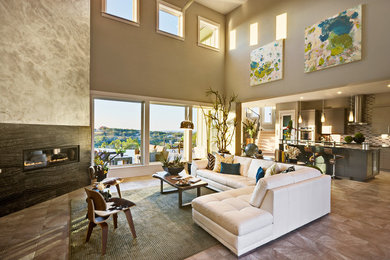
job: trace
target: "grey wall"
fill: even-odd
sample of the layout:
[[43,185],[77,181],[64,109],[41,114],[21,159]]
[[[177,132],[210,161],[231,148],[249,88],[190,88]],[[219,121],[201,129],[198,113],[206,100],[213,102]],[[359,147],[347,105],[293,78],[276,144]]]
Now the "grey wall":
[[90,23],[90,9],[88,0],[74,0],[70,1],[54,0],[1,0],[0,5],[0,32],[1,36],[0,47],[0,123],[50,124],[55,125],[89,125],[89,97]]
[[[225,79],[227,91],[233,91],[239,95],[241,101],[248,101],[335,87],[349,84],[386,79],[390,78],[390,35],[387,31],[387,27],[390,23],[390,17],[387,13],[390,9],[390,1],[386,0],[331,0],[323,1],[301,0],[249,0],[227,16],[226,21],[227,26],[226,35],[228,40],[229,30],[237,29],[237,50],[226,51],[226,70]],[[362,60],[356,62],[306,74],[303,72],[304,64],[304,28],[334,15],[343,10],[359,5],[363,3],[363,23]],[[288,14],[288,28],[284,57],[285,64],[284,69],[284,79],[277,81],[252,87],[249,86],[249,57],[252,50],[275,40],[275,16],[285,12]],[[259,44],[255,46],[249,46],[249,24],[259,22]]]
[[[91,80],[91,89],[94,90],[166,98],[199,101],[209,101],[205,96],[205,90],[211,87],[215,89],[223,90],[224,80],[224,40],[225,16],[196,3],[192,4],[185,14],[185,41],[178,40],[156,33],[156,0],[140,0],[140,28],[101,16],[101,1],[91,1]],[[221,48],[219,52],[197,46],[197,23],[198,15],[221,24]],[[179,0],[166,0],[182,8],[186,2]]]

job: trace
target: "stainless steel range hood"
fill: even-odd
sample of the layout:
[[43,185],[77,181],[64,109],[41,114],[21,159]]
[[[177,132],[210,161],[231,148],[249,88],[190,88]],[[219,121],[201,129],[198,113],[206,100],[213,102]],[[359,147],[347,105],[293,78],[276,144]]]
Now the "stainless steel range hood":
[[367,123],[365,122],[363,122],[363,109],[365,100],[365,96],[363,95],[356,95],[354,98],[354,122],[349,122],[348,125],[367,125]]

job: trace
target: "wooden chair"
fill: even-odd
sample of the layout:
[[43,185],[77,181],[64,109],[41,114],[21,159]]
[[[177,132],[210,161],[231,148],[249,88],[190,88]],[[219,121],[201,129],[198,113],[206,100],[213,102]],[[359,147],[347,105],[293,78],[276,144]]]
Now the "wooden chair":
[[[110,185],[115,185],[116,188],[118,193],[119,197],[122,198],[119,184],[123,182],[124,181],[122,178],[118,177],[112,177],[110,178],[106,178],[101,181],[104,184],[108,187],[112,186]],[[95,189],[96,187],[97,182],[96,177],[96,171],[94,166],[90,166],[89,169],[89,173],[91,181],[91,185],[92,184]],[[100,167],[101,169],[101,166],[97,166],[98,168]]]
[[[114,228],[117,228],[117,213],[123,211],[125,214],[131,231],[134,239],[136,237],[136,233],[130,209],[130,207],[135,206],[133,202],[120,198],[113,198],[107,203],[99,192],[85,188],[87,196],[88,210],[87,216],[88,214],[89,223],[87,235],[86,242],[88,242],[92,233],[93,229],[96,225],[100,225],[102,229],[102,255],[106,254],[106,250],[108,231],[108,226],[107,221],[112,214],[113,216]],[[121,209],[116,209],[110,210],[111,207],[124,207]]]

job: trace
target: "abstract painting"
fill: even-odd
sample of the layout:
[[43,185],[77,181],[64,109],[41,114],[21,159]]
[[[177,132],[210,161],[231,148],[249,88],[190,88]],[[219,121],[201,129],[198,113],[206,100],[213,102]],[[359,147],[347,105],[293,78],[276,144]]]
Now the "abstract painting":
[[362,10],[362,6],[360,5],[357,7],[349,9],[323,21],[305,29],[305,61],[304,72],[310,72],[320,70],[322,69],[356,61],[361,59]]
[[251,62],[250,65],[250,86],[254,86],[272,81],[278,80],[283,78],[283,39],[281,39],[268,44],[252,51],[250,55]]

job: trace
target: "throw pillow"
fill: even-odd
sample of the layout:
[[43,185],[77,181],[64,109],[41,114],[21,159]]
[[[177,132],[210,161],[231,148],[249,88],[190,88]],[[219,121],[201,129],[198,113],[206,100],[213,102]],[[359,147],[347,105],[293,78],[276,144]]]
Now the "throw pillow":
[[287,173],[295,171],[295,167],[294,166],[290,166],[290,167],[280,173]]
[[262,167],[259,167],[256,175],[256,183],[262,178],[263,178],[265,173]]
[[233,164],[221,162],[221,173],[228,174],[240,175],[240,163]]
[[275,163],[267,169],[265,173],[265,176],[264,177],[266,178],[273,175],[278,174],[280,171],[278,165]]
[[232,155],[228,155],[227,157],[223,157],[223,155],[217,154],[215,154],[215,164],[213,170],[215,172],[221,173],[221,164],[222,162],[227,163],[233,163],[234,156]]
[[215,156],[213,154],[209,153],[208,154],[207,156],[208,162],[206,169],[212,170],[214,169],[215,161]]

